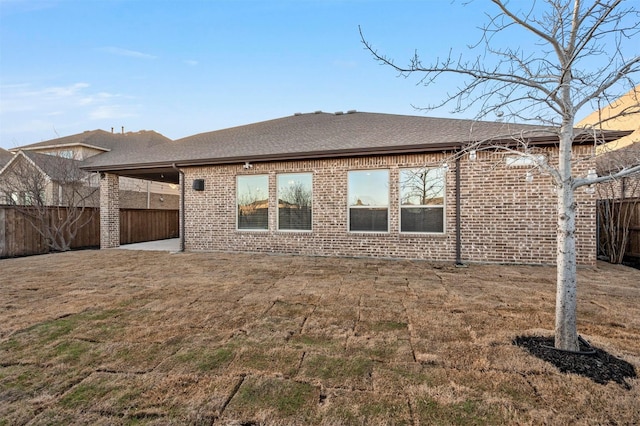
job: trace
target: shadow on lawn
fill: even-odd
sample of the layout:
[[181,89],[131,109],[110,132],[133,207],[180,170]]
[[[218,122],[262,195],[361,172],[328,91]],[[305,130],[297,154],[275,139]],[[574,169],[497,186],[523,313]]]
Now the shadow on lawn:
[[594,353],[586,354],[566,352],[554,349],[554,337],[528,336],[518,336],[513,340],[513,344],[524,348],[537,357],[556,366],[562,373],[573,373],[587,377],[599,384],[605,384],[612,380],[628,390],[632,388],[624,379],[637,377],[634,366],[626,361],[616,357],[601,349],[593,348]]

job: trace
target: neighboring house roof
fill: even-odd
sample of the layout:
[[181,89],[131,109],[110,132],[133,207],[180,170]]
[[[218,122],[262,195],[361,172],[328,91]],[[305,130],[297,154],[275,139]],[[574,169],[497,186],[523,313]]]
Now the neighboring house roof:
[[2,148],[0,148],[0,170],[13,158],[13,154],[10,152]]
[[598,153],[622,148],[640,141],[640,84],[604,108],[595,111],[578,123],[576,127],[584,128],[588,128],[595,125],[598,129],[609,130],[626,130],[633,132],[606,145],[602,145]]
[[621,148],[605,153],[596,157],[596,164],[599,176],[619,171],[625,168],[629,168],[640,164],[640,142],[636,142]]
[[77,146],[83,146],[101,150],[106,152],[116,148],[125,148],[125,151],[143,151],[150,147],[170,141],[170,139],[154,131],[147,131],[143,130],[138,132],[116,133],[107,132],[102,130],[93,130],[77,134],[14,148],[10,150],[16,152],[20,150],[25,151],[34,151],[52,148],[65,148]]
[[77,160],[69,159],[57,156],[25,151],[20,151],[35,164],[53,181],[63,181],[67,182],[80,180],[88,176],[89,173],[80,169],[82,162]]
[[53,181],[58,182],[67,182],[78,181],[87,177],[89,173],[79,168],[82,162],[61,157],[33,152],[25,151],[18,151],[0,170],[0,176],[6,172],[10,171],[13,164],[17,162],[22,158],[26,158],[29,162],[35,166],[38,171],[44,174]]
[[471,142],[489,139],[511,141],[514,134],[522,134],[536,142],[551,144],[558,141],[556,134],[539,126],[428,117],[356,112],[334,114],[317,112],[302,114],[200,134],[158,145],[154,150],[139,151],[115,150],[87,159],[84,167],[89,170],[108,171],[121,171],[145,168],[180,166],[235,163],[249,161],[287,160],[361,155],[437,151],[457,149]]

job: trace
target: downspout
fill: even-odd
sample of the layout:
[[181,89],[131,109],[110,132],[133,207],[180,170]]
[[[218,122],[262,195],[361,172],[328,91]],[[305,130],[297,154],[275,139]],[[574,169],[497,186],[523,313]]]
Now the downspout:
[[461,191],[461,182],[460,159],[459,155],[456,159],[455,183],[456,193],[456,260],[456,266],[462,266],[463,264],[461,258]]
[[180,246],[179,251],[184,253],[185,249],[185,186],[184,182],[185,178],[184,176],[184,172],[177,167],[175,163],[172,163],[172,168],[178,172],[180,177],[179,182],[180,180]]

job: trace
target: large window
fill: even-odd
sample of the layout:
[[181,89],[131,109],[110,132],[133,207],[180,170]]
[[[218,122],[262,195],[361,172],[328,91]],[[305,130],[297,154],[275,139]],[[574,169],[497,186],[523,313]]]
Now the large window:
[[401,232],[416,233],[444,233],[444,209],[445,177],[444,168],[421,168],[419,169],[400,169],[400,196],[401,212],[400,227]]
[[312,173],[300,173],[298,174],[280,174],[277,179],[278,195],[278,230],[287,230],[310,231],[312,228]]
[[348,175],[349,231],[371,232],[388,232],[389,192],[389,174],[388,170],[366,170],[364,171],[350,171]]
[[237,176],[237,228],[243,230],[268,230],[268,175],[256,175],[252,176]]

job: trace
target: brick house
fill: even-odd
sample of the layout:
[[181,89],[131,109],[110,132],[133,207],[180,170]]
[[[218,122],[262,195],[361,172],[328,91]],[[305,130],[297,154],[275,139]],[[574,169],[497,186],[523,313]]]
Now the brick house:
[[[334,114],[318,112],[293,116],[195,135],[158,146],[142,156],[115,150],[88,159],[86,169],[101,172],[102,247],[118,246],[118,176],[140,177],[181,183],[181,240],[185,250],[285,253],[325,256],[358,256],[467,262],[554,263],[556,256],[556,202],[551,179],[537,171],[526,159],[516,153],[491,150],[466,153],[455,158],[455,153],[476,141],[490,140],[493,145],[514,145],[514,134],[527,141],[529,147],[553,164],[558,155],[557,135],[534,126],[348,111]],[[578,263],[591,265],[596,262],[595,195],[582,191],[576,194],[578,204],[577,231]],[[584,176],[593,167],[593,140],[585,140],[574,145],[576,175]],[[627,133],[611,132],[604,136],[611,139]]]
[[[152,150],[155,145],[170,142],[168,138],[156,132],[148,131],[114,133],[101,130],[94,130],[6,150],[0,150],[0,204],[25,203],[25,194],[7,192],[3,183],[12,178],[12,169],[25,163],[32,165],[34,173],[40,173],[49,182],[45,190],[47,205],[57,205],[61,197],[57,195],[61,187],[55,182],[66,181],[77,176],[86,186],[88,192],[97,192],[99,185],[97,176],[90,176],[85,172],[80,173],[79,166],[89,158],[115,150],[131,152]],[[121,204],[122,208],[132,208],[177,209],[179,202],[177,185],[124,177],[119,183]],[[99,206],[99,200],[96,195],[95,200],[87,200],[87,206]]]
[[0,204],[31,205],[35,203],[52,206],[76,205],[89,206],[96,203],[99,199],[96,188],[91,182],[91,174],[79,168],[80,161],[67,158],[21,150],[12,155],[5,164],[0,167]]

